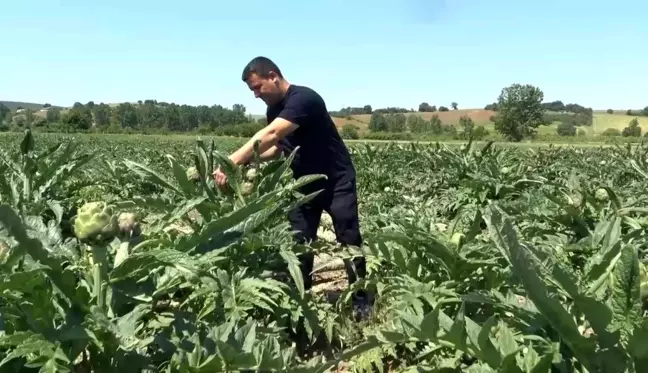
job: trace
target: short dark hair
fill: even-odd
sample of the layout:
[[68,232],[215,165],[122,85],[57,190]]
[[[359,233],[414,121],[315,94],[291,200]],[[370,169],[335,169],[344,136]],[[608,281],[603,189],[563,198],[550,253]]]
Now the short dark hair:
[[258,56],[251,60],[245,67],[242,74],[242,79],[245,83],[249,77],[252,73],[256,73],[259,77],[264,78],[268,78],[270,71],[275,72],[280,78],[284,78],[279,68],[273,61],[266,57]]

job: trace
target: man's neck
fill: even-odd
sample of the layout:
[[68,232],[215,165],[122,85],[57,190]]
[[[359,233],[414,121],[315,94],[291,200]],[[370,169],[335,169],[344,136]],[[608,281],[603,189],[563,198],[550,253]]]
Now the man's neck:
[[285,97],[291,85],[287,80],[282,80],[280,83],[280,89],[282,93],[282,97]]

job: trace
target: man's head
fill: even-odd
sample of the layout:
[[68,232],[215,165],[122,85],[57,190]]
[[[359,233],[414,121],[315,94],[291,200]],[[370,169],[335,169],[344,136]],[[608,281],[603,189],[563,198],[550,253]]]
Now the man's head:
[[288,85],[283,76],[280,70],[274,62],[265,57],[256,57],[249,62],[245,67],[242,74],[242,79],[254,93],[256,98],[261,98],[266,104],[271,105],[278,103],[284,98]]

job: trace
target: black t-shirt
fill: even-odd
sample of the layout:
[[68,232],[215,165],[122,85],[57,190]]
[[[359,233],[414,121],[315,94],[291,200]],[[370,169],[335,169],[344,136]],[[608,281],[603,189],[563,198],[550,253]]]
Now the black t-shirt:
[[310,174],[326,174],[329,181],[337,184],[352,180],[355,176],[355,170],[349,153],[327,109],[322,97],[310,88],[291,84],[284,99],[280,103],[267,107],[267,122],[270,123],[278,117],[282,118],[298,125],[298,129],[286,136],[279,143],[285,155],[289,155],[295,148],[299,146],[291,167],[295,178]]

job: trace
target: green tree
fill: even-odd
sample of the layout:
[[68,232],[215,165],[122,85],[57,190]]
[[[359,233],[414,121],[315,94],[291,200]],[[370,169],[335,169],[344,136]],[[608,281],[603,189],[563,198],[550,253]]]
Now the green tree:
[[74,130],[86,130],[91,128],[93,120],[91,111],[86,107],[81,104],[77,105],[75,104],[62,118],[62,122],[69,125]]
[[374,112],[371,116],[369,126],[369,130],[372,132],[385,132],[387,131],[389,126],[387,120],[383,114],[379,112]]
[[60,119],[60,109],[57,107],[50,107],[47,112],[46,115],[46,119],[49,124],[59,123]]
[[31,126],[34,121],[34,113],[32,109],[31,108],[27,108],[25,112],[25,123],[27,127]]
[[444,132],[443,124],[438,115],[434,114],[430,119],[429,124],[429,131],[435,134],[440,134]]
[[402,113],[398,113],[389,115],[388,120],[388,127],[390,132],[400,133],[401,132],[405,132],[407,127],[407,117]]
[[427,102],[423,102],[419,105],[418,110],[420,112],[432,112],[436,111],[436,107],[432,106],[430,106]]
[[359,137],[358,131],[357,127],[349,123],[346,123],[342,128],[341,133],[341,137],[344,139],[358,139]]
[[114,112],[117,122],[121,128],[133,128],[133,129],[138,127],[138,121],[137,112],[134,105],[130,103],[121,103],[116,107]]
[[614,113],[613,109],[607,109],[607,114],[613,114]]
[[451,105],[451,106],[453,109],[454,110],[458,110],[458,104],[456,102],[452,102]]
[[542,103],[544,96],[543,92],[538,88],[529,84],[523,85],[516,83],[502,90],[497,103],[498,111],[495,117],[495,130],[509,140],[520,141],[526,137],[535,135],[539,126],[545,122],[543,120],[544,110]]
[[440,106],[438,110],[441,112],[446,112],[450,110],[448,108],[444,106]]
[[623,129],[622,134],[623,137],[640,137],[641,135],[642,130],[639,124],[639,122],[637,118],[633,118],[629,123],[627,127]]
[[169,105],[169,106],[165,108],[165,115],[164,120],[166,128],[172,131],[180,131],[182,126],[180,119],[180,113],[179,106],[173,103]]
[[9,108],[4,105],[5,104],[0,103],[0,122],[2,122],[4,118],[8,117],[7,116],[11,111]]
[[473,120],[469,116],[465,115],[462,115],[459,120],[459,124],[460,126],[463,130],[462,136],[465,138],[470,138],[475,127],[475,124]]
[[561,122],[557,127],[556,131],[559,136],[575,136],[577,131],[577,128],[573,123],[569,122]]
[[96,126],[102,128],[110,126],[111,107],[103,102],[98,105],[94,105],[94,114]]
[[407,126],[412,133],[422,133],[427,132],[429,126],[427,121],[419,115],[412,114],[408,116],[407,121]]

